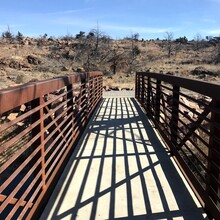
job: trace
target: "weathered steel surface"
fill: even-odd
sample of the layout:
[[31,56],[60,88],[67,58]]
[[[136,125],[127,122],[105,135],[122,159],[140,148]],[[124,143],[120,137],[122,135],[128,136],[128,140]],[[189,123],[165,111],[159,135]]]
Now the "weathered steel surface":
[[[40,213],[40,209],[45,205],[46,199],[52,190],[74,147],[75,143],[100,100],[102,96],[102,72],[90,72],[61,77],[27,84],[10,89],[0,90],[0,195],[0,219],[28,219],[37,218]],[[12,120],[10,115],[16,113],[16,117]],[[24,106],[26,107],[24,112]]]
[[220,219],[220,146],[220,97],[219,93],[220,89],[220,85],[201,81],[155,73],[141,72],[136,74],[136,97],[155,124],[170,149],[172,154],[183,171],[204,207],[209,214],[216,219]]

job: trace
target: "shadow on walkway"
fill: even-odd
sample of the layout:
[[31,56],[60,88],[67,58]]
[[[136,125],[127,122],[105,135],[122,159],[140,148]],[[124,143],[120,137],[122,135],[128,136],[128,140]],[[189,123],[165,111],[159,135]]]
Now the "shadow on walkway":
[[144,114],[134,98],[104,98],[100,104],[87,127],[61,178],[40,219],[147,219],[151,220],[156,219],[191,219],[193,220],[206,219],[204,212],[197,200],[194,200],[193,195],[190,190],[186,187],[185,182],[181,177],[168,152],[160,142],[147,118]]

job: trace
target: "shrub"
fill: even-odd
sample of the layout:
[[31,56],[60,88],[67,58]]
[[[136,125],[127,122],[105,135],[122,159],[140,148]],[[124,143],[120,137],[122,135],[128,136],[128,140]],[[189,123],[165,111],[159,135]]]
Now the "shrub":
[[20,84],[24,83],[24,75],[17,75],[15,83]]

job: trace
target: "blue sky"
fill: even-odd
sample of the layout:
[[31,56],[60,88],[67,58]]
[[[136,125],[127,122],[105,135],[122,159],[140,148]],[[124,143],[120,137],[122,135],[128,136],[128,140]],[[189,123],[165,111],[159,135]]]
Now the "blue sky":
[[96,28],[98,24],[100,30],[114,38],[121,38],[129,36],[133,33],[139,33],[140,38],[150,39],[153,38],[164,38],[166,32],[173,32],[174,38],[185,36],[192,40],[198,33],[203,37],[208,36],[220,36],[220,0],[64,0],[60,1],[56,0],[20,0],[1,1],[0,12],[0,33],[6,30],[8,25],[11,31],[16,34],[18,30],[26,36],[37,37],[46,33],[50,36],[60,37],[69,34],[75,35],[80,31],[84,31],[87,33],[92,29]]

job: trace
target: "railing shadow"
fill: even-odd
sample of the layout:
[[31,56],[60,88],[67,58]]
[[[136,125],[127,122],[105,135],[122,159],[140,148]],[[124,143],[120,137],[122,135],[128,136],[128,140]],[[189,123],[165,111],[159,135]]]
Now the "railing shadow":
[[189,219],[206,219],[203,209],[195,202],[173,163],[168,151],[163,146],[160,142],[152,126],[137,103],[134,98],[108,98],[102,100],[91,120],[85,132],[84,136],[80,141],[63,174],[41,218],[42,219],[62,219],[66,217],[69,219],[163,219],[172,219],[176,218]]

